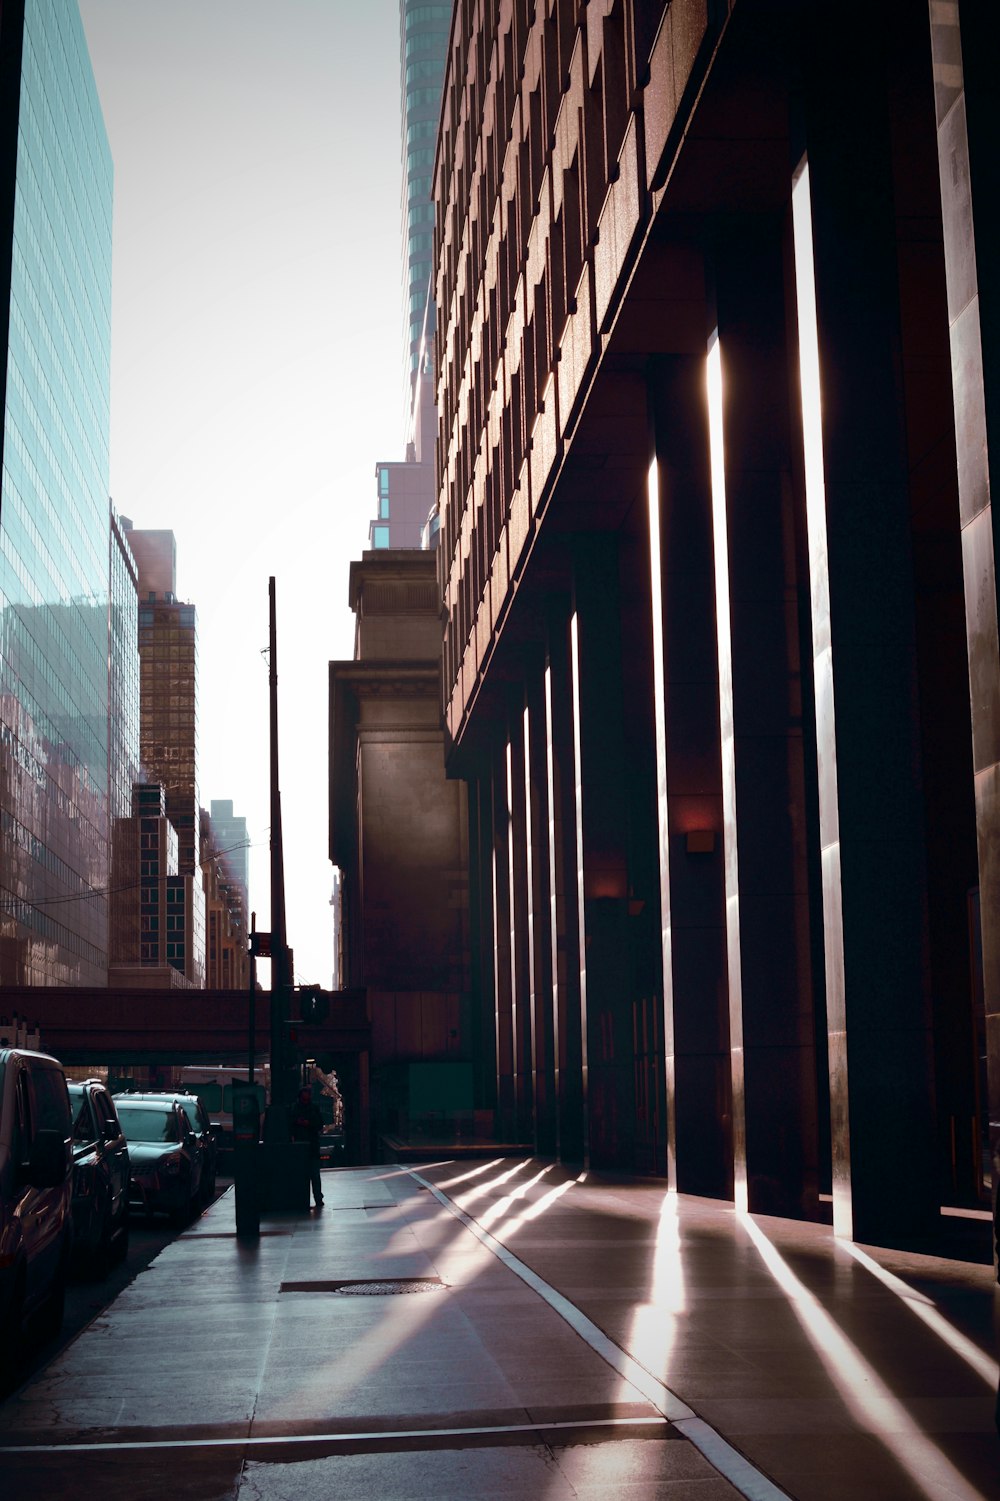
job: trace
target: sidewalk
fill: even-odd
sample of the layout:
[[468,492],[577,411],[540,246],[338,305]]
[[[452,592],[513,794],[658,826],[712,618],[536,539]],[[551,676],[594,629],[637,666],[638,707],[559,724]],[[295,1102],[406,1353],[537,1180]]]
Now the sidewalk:
[[9,1501],[50,1493],[69,1500],[293,1501],[507,1498],[727,1501],[740,1496],[801,1501],[969,1501],[1000,1496],[1000,1444],[995,1433],[992,1268],[847,1246],[822,1227],[772,1219],[742,1219],[725,1203],[667,1196],[661,1184],[590,1177],[581,1183],[548,1164],[510,1157],[490,1162],[342,1169],[324,1173],[325,1210],[266,1219],[255,1247],[236,1242],[232,1190],[154,1261],[53,1363],[0,1406],[0,1496]]

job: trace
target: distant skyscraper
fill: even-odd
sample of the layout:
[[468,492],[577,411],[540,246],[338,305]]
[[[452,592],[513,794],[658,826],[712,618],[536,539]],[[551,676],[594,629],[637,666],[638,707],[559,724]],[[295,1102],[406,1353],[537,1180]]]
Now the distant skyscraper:
[[403,192],[402,207],[403,254],[406,298],[405,329],[408,410],[412,411],[412,393],[421,369],[421,348],[427,334],[433,336],[435,311],[431,294],[434,216],[431,188],[444,66],[452,14],[452,4],[427,4],[420,0],[400,0]]
[[228,878],[242,886],[244,905],[248,903],[249,879],[249,836],[246,818],[235,815],[232,800],[211,799],[210,816],[215,836],[215,843]]
[[176,598],[176,545],[172,531],[134,529],[124,517],[122,522],[136,560],[138,576],[138,634],[140,669],[140,752],[145,780],[164,784],[166,813],[177,834],[179,876],[193,878],[193,893],[188,903],[193,931],[167,938],[166,957],[180,968],[188,964],[190,953],[201,954],[201,971],[188,974],[195,983],[202,984],[205,946],[204,894],[201,888],[197,736],[197,632],[195,607]]
[[368,529],[372,549],[433,546],[437,529],[431,518],[436,496],[434,464],[436,418],[433,377],[435,308],[431,285],[434,215],[431,187],[443,73],[452,13],[451,4],[426,4],[419,0],[400,0],[402,160],[403,164],[402,227],[404,301],[405,399],[405,459],[377,463],[376,513]]
[[[107,981],[109,828],[109,518],[108,453],[113,165],[76,0],[5,0],[0,9],[0,396],[3,411],[0,514],[0,984],[103,984]],[[116,709],[115,735],[124,730]]]
[[210,811],[201,811],[201,861],[206,910],[207,945],[206,960],[206,983],[209,988],[245,988],[249,981],[249,964],[247,902],[247,843],[246,820],[234,817],[232,800],[213,800]]
[[113,840],[115,820],[130,817],[132,810],[132,788],[139,776],[139,728],[140,700],[137,613],[138,576],[135,560],[120,519],[112,506],[109,533],[109,576],[110,584],[108,676],[109,813]]

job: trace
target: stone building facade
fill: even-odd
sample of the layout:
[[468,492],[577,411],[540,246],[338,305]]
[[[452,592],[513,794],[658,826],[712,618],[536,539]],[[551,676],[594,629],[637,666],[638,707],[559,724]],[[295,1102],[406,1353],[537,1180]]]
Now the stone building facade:
[[448,771],[469,785],[472,987],[482,1049],[481,1103],[497,1106],[499,1128],[573,1161],[664,1174],[679,1190],[723,1196],[753,1210],[832,1219],[839,1234],[876,1241],[932,1232],[941,1202],[981,1203],[989,1118],[1000,1117],[1000,682],[989,455],[997,449],[995,282],[991,145],[996,133],[996,15],[978,5],[878,4],[855,27],[840,8],[746,0],[459,0],[454,9],[435,168],[440,564],[444,608],[443,695]]

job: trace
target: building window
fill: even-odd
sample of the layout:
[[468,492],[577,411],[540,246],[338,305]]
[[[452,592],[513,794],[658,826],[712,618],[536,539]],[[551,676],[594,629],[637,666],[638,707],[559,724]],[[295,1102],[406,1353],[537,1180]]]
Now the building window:
[[372,537],[373,545],[374,549],[389,548],[389,534],[390,528],[386,525],[374,525],[372,531]]
[[379,495],[379,507],[378,511],[379,519],[384,520],[388,520],[390,515],[390,510],[389,497],[386,495]]

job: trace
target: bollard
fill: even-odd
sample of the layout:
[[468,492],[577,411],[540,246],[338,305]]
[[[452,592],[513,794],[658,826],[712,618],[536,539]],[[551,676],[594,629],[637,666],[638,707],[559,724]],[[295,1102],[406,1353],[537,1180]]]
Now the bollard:
[[234,1080],[233,1093],[233,1120],[236,1223],[237,1238],[241,1240],[259,1239],[261,1206],[260,1177],[260,1115],[256,1089],[252,1084],[242,1088]]

